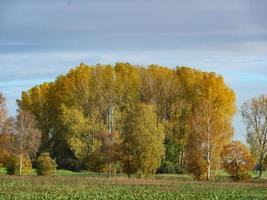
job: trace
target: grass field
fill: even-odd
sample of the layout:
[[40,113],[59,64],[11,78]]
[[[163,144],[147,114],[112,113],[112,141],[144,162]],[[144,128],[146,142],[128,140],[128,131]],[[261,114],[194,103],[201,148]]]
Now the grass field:
[[153,199],[177,199],[192,200],[196,199],[223,200],[236,200],[240,199],[245,200],[267,200],[267,183],[263,182],[259,183],[255,182],[251,183],[214,182],[200,182],[188,181],[166,180],[149,180],[129,179],[122,177],[115,177],[111,178],[97,177],[72,176],[42,177],[28,176],[30,177],[21,177],[1,176],[0,187],[0,199],[18,199],[22,200],[27,199],[53,199],[57,200],[62,199],[117,199],[125,200],[142,199],[148,200]]
[[[235,183],[230,180],[228,174],[219,170],[217,181],[207,182],[199,182],[193,181],[193,178],[188,175],[156,175],[155,179],[129,179],[123,176],[108,178],[103,175],[99,176],[98,174],[89,172],[73,172],[65,170],[57,170],[54,177],[37,177],[34,169],[29,176],[22,177],[10,176],[5,176],[5,169],[0,167],[0,200],[5,199],[17,199],[21,200],[28,199],[53,199],[57,200],[62,199],[119,199],[123,200],[140,199],[150,200],[151,199],[177,199],[192,200],[196,199],[233,200],[243,199],[260,200],[267,200],[267,172],[265,172],[263,179],[253,179],[248,183]],[[252,173],[254,177],[257,173]]]

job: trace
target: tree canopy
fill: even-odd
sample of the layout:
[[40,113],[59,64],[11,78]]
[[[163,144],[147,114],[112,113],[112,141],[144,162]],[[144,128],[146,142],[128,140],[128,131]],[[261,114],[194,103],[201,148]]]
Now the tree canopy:
[[[233,134],[231,124],[232,118],[235,111],[235,94],[224,82],[222,77],[214,73],[205,72],[187,67],[179,67],[172,69],[163,66],[151,65],[146,67],[132,65],[128,63],[118,63],[114,65],[99,65],[91,66],[82,64],[71,70],[65,75],[59,75],[54,82],[38,85],[23,93],[18,103],[21,110],[29,110],[39,123],[42,133],[40,152],[49,152],[52,157],[56,159],[59,167],[68,167],[76,162],[80,167],[85,166],[84,161],[92,162],[92,158],[97,159],[96,153],[101,151],[101,158],[105,158],[104,146],[114,149],[115,155],[121,155],[123,151],[132,145],[126,142],[128,137],[134,135],[136,144],[147,143],[157,156],[152,159],[158,160],[154,164],[150,159],[147,169],[150,174],[155,172],[154,166],[159,167],[159,159],[171,162],[178,168],[185,168],[186,153],[190,153],[190,150],[198,152],[205,166],[205,171],[216,166],[216,160],[226,142],[230,140]],[[138,169],[139,163],[132,154],[128,154],[127,163],[134,162],[138,167],[127,168],[131,171]],[[99,162],[109,166],[117,160],[102,159],[94,162]],[[118,135],[116,142],[126,145],[116,150],[112,147]],[[103,140],[103,135],[113,135],[110,140]],[[185,148],[189,146],[193,148]]]

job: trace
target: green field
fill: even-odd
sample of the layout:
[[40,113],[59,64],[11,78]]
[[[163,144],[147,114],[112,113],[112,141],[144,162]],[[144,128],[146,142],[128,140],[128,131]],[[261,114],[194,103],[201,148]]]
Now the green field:
[[161,180],[139,180],[135,179],[129,180],[125,178],[111,178],[107,179],[102,177],[97,178],[89,177],[77,177],[73,176],[69,177],[52,177],[48,178],[36,177],[8,177],[6,176],[1,178],[0,187],[0,199],[72,199],[130,199],[144,199],[148,200],[153,199],[211,199],[225,199],[229,200],[244,199],[262,200],[267,199],[267,183],[236,183],[214,182],[201,182]]
[[[236,200],[240,199],[245,200],[249,199],[254,200],[267,200],[267,181],[264,179],[259,180],[255,179],[248,183],[236,183],[229,181],[222,181],[200,182],[193,181],[186,175],[182,176],[174,175],[159,175],[154,179],[129,179],[121,176],[109,178],[98,176],[92,173],[77,173],[58,169],[54,177],[45,177],[29,176],[21,177],[0,175],[0,199],[17,199],[21,200],[28,199],[101,199],[119,199],[123,200],[140,199],[150,200],[151,199],[177,199],[192,200],[197,199],[232,200]],[[1,174],[4,174],[5,170],[1,169]]]

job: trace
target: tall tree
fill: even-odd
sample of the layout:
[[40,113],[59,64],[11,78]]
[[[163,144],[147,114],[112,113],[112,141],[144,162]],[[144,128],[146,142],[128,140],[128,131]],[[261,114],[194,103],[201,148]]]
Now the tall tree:
[[15,153],[19,155],[20,159],[19,172],[20,175],[22,175],[23,163],[23,157],[33,157],[37,153],[41,138],[41,133],[37,125],[37,123],[33,115],[28,111],[20,111],[20,112],[17,119],[16,125],[16,129],[15,133],[13,137],[13,146]]
[[191,119],[191,135],[190,140],[187,147],[189,155],[191,151],[196,151],[200,153],[201,157],[192,157],[188,156],[187,158],[190,159],[194,158],[198,159],[200,163],[205,163],[205,169],[206,179],[209,180],[211,176],[211,169],[216,169],[219,164],[219,157],[223,146],[229,142],[233,134],[233,130],[231,124],[234,112],[235,112],[235,97],[234,92],[225,85],[222,78],[215,75],[213,73],[209,74],[204,74],[202,83],[199,89],[199,100],[198,105],[196,105],[193,111],[193,115]]
[[262,96],[256,97],[244,103],[241,108],[241,114],[246,125],[247,131],[247,141],[250,146],[253,156],[257,159],[259,167],[259,177],[263,176],[262,175],[264,158],[267,156],[267,97],[263,95]]
[[[148,176],[155,173],[157,169],[160,165],[161,158],[164,152],[163,146],[164,134],[162,125],[157,123],[157,118],[152,106],[143,104],[139,104],[129,115],[126,122],[125,133],[123,140],[123,146],[128,148],[124,148],[124,156],[132,159],[132,163],[136,164],[136,169],[139,177],[144,176],[142,175]],[[127,161],[126,165],[128,165],[129,159],[124,159]]]
[[36,86],[32,88],[28,91],[26,92],[22,92],[21,100],[18,100],[17,103],[20,109],[22,110],[26,110],[34,115],[35,118],[42,133],[40,149],[42,150],[40,151],[49,151],[52,147],[53,140],[55,139],[56,130],[55,125],[56,124],[55,113],[58,109],[54,106],[56,105],[55,96],[53,85],[52,83],[43,83],[43,84]]

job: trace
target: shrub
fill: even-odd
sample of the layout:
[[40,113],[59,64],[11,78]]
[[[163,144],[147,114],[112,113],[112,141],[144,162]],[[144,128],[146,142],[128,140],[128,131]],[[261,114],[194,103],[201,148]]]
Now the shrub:
[[0,167],[6,166],[6,164],[9,158],[9,155],[5,152],[0,150]]
[[255,160],[254,160],[246,146],[238,141],[234,141],[229,144],[225,146],[221,155],[224,169],[236,180],[246,180],[250,179],[250,177],[249,173],[253,168],[255,165]]
[[163,161],[160,168],[158,169],[158,173],[167,174],[174,174],[175,172],[175,167],[173,163],[169,161]]
[[175,173],[180,174],[185,174],[186,172],[185,168],[180,166],[178,163],[175,165]]
[[[12,175],[20,175],[20,157],[21,156],[13,155],[9,157],[6,163],[6,166],[7,174]],[[32,168],[31,160],[27,157],[23,157],[22,160],[22,173],[21,175],[27,175],[31,172],[30,171]]]
[[36,171],[39,176],[49,176],[53,175],[54,172],[56,168],[56,165],[55,160],[54,160],[50,157],[49,153],[43,153],[37,158],[36,163]]
[[207,164],[205,160],[203,158],[201,154],[201,152],[194,150],[196,149],[189,148],[189,146],[188,145],[188,150],[185,155],[185,164],[187,173],[192,174],[196,180],[203,180],[207,179]]
[[66,158],[62,159],[59,159],[59,162],[57,162],[57,166],[59,169],[63,169],[73,171],[80,171],[82,169],[86,169],[86,167],[84,163],[79,161],[79,160],[72,158]]
[[193,160],[189,163],[187,167],[187,171],[195,177],[195,179],[199,181],[200,180],[205,180],[207,177],[207,169],[205,160],[200,158],[200,159],[197,160]]

